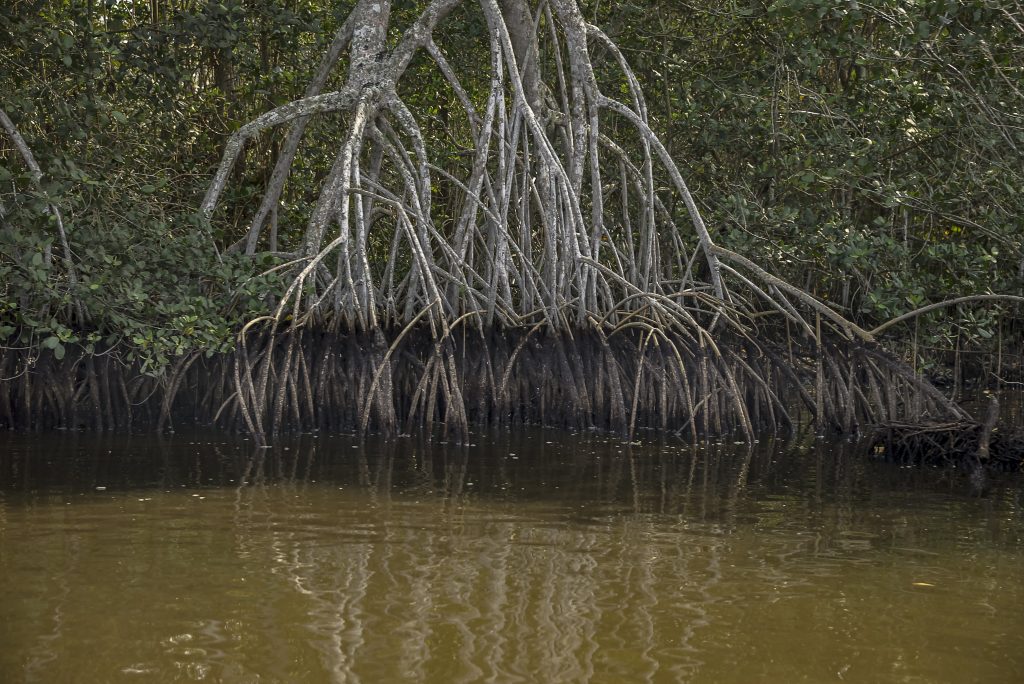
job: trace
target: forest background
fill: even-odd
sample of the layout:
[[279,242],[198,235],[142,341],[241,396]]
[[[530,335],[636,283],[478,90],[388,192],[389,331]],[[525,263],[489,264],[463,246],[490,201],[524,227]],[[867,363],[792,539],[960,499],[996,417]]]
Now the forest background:
[[[774,3],[580,0],[584,15],[617,42],[642,83],[655,129],[684,174],[718,243],[827,301],[866,330],[923,305],[955,296],[988,292],[1021,294],[1024,285],[1024,6],[1011,0],[937,1],[780,0]],[[305,0],[15,0],[0,5],[0,108],[20,131],[41,169],[38,181],[6,135],[0,135],[0,345],[63,357],[71,346],[108,354],[157,375],[181,354],[230,352],[241,325],[266,311],[284,287],[279,267],[288,257],[280,247],[300,232],[338,148],[344,116],[314,118],[273,221],[252,255],[241,248],[281,148],[281,135],[262,134],[247,143],[212,224],[197,213],[231,132],[265,111],[300,97],[352,2]],[[935,378],[949,377],[957,351],[988,359],[1019,348],[1024,313],[1019,305],[995,303],[943,309],[890,332],[887,345]],[[432,62],[417,58],[399,87],[438,158],[457,167],[471,144],[455,120],[461,105]],[[434,38],[458,72],[471,74],[480,52],[466,47],[487,35],[483,17],[470,6],[456,10],[438,29]],[[417,16],[423,2],[403,2],[392,9],[394,32]],[[471,97],[485,100],[488,82],[465,81]],[[595,68],[615,60],[596,46]],[[327,89],[340,84],[346,69],[337,68]],[[995,364],[973,367],[988,377]],[[445,197],[434,200],[443,219]]]

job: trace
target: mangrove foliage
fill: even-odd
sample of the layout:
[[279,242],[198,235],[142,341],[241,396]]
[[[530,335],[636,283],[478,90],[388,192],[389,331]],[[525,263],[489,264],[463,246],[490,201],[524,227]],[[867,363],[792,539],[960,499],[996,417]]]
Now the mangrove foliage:
[[241,428],[262,436],[284,429],[410,430],[436,424],[461,436],[471,423],[533,422],[621,430],[655,427],[688,435],[789,429],[805,414],[820,428],[852,433],[865,424],[971,419],[957,403],[966,376],[997,385],[1021,380],[1024,192],[1024,8],[1012,0],[960,2],[786,0],[736,3],[573,0],[288,0],[16,0],[0,9],[0,424],[21,427],[90,426],[101,429],[192,420]]

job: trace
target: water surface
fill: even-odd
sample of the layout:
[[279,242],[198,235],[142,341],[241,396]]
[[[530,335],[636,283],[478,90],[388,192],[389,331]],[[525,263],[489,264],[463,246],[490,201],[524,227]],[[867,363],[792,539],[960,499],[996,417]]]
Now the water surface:
[[710,445],[697,449],[669,440],[630,445],[602,436],[535,431],[504,435],[479,434],[469,446],[405,438],[388,441],[305,436],[259,450],[243,439],[198,434],[168,439],[74,435],[0,435],[0,682],[762,682],[1024,682],[1024,507],[1019,480],[1000,481],[986,497],[972,496],[961,477],[870,462],[847,444],[818,441]]

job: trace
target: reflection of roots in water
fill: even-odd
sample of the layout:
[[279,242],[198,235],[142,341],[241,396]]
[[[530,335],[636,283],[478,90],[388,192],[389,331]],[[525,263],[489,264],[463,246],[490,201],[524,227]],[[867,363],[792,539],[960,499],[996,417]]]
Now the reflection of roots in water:
[[[721,671],[725,649],[749,647],[752,638],[742,630],[769,618],[755,615],[736,629],[745,602],[765,608],[792,601],[798,612],[813,598],[817,617],[844,619],[841,601],[816,601],[825,582],[841,584],[890,561],[884,554],[920,554],[930,540],[934,510],[902,512],[883,540],[858,502],[868,467],[853,444],[780,460],[783,449],[799,451],[808,445],[706,445],[701,448],[671,443],[632,447],[604,438],[554,438],[550,441],[504,437],[478,450],[407,440],[338,447],[314,439],[237,456],[217,453],[236,480],[227,539],[246,584],[245,596],[268,596],[267,606],[246,606],[236,627],[213,621],[189,623],[187,642],[162,644],[162,653],[182,666],[180,674],[247,682],[232,641],[237,634],[260,635],[268,640],[259,655],[272,678],[287,680],[322,672],[335,681],[681,681]],[[33,639],[35,678],[53,682],[77,620],[74,597],[85,593],[76,559],[92,557],[88,532],[60,528],[61,588],[34,609],[35,635],[48,630],[51,614],[57,631]],[[1000,606],[1000,573],[993,570],[974,590],[981,607]],[[212,467],[191,454],[182,480],[199,481]],[[931,568],[925,580],[945,585],[944,566],[925,558]],[[139,654],[130,669],[160,668]],[[0,535],[14,509],[0,505]],[[526,454],[531,447],[545,453],[514,462],[510,453]],[[848,621],[835,627],[852,632],[864,623]],[[146,542],[131,536],[125,549]],[[166,544],[191,543],[187,534]],[[555,500],[550,485],[561,487]]]
[[[272,584],[288,587],[286,605],[267,606],[269,619],[300,625],[307,635],[300,638],[335,681],[539,681],[688,679],[700,674],[708,657],[706,632],[734,598],[735,573],[728,570],[750,545],[749,511],[754,498],[760,511],[774,503],[750,495],[774,477],[789,482],[797,471],[812,479],[811,498],[797,504],[821,510],[816,536],[774,536],[758,543],[765,560],[750,576],[766,585],[769,600],[784,600],[807,586],[808,576],[836,575],[845,566],[863,562],[871,540],[857,534],[852,495],[861,463],[854,447],[789,463],[777,463],[778,444],[735,450],[731,445],[630,447],[611,439],[567,439],[560,450],[520,468],[506,453],[527,451],[521,443],[508,442],[482,456],[466,448],[440,447],[408,440],[347,449],[333,456],[350,464],[353,476],[341,491],[324,477],[329,452],[316,442],[258,450],[234,463],[239,484],[234,493],[233,551],[244,567],[269,572]],[[587,515],[575,511],[578,493],[566,491],[564,503],[504,498],[495,491],[477,495],[488,471],[492,486],[555,482],[586,483]],[[196,628],[195,652],[175,658],[184,664],[201,663],[229,676],[223,641]],[[58,634],[42,638],[39,652],[52,653]],[[35,667],[42,675],[54,665],[39,659]],[[281,642],[283,654],[296,644]],[[837,502],[825,511],[823,498]],[[53,612],[61,616],[61,598]]]
[[49,633],[40,635],[25,665],[26,680],[31,681],[40,681],[45,678],[39,673],[45,672],[47,665],[57,660],[61,644],[64,638],[64,607],[71,593],[68,581],[68,574],[73,571],[73,567],[69,567],[59,574],[56,579],[59,590],[50,594],[51,598],[56,594],[54,605],[49,618],[52,627]]
[[[358,493],[339,493],[340,502],[334,539],[316,538],[303,529],[307,523],[323,534],[327,522],[304,515],[303,483],[289,479],[278,484],[273,495],[260,478],[267,452],[261,449],[250,462],[236,496],[239,551],[247,556],[269,548],[274,574],[288,584],[304,607],[316,650],[335,681],[380,679],[379,664],[388,663],[388,677],[410,681],[439,677],[452,682],[501,681],[582,681],[628,674],[633,681],[690,676],[700,670],[695,633],[709,623],[708,613],[721,572],[722,537],[695,537],[684,522],[670,532],[642,512],[652,476],[660,479],[658,505],[678,509],[695,496],[708,499],[701,505],[710,511],[716,485],[735,481],[735,474],[710,467],[712,459],[687,450],[674,459],[662,459],[654,469],[642,458],[624,469],[613,464],[604,483],[627,484],[629,505],[624,516],[599,519],[579,530],[533,513],[531,504],[494,507],[466,493],[471,471],[465,450],[454,452],[438,470],[431,469],[429,453],[406,447],[403,454],[415,476],[410,489],[423,503],[392,498],[396,452],[354,455],[363,475]],[[694,493],[695,471],[705,472],[705,491]]]

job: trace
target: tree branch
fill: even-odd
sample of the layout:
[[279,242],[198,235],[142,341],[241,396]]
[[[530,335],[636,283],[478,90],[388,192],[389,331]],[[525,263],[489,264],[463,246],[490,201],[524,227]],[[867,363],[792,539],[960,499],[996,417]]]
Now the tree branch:
[[[80,323],[84,323],[85,318],[83,308],[77,296],[78,279],[72,256],[68,239],[60,210],[56,203],[48,200],[48,209],[54,215],[60,241],[61,241],[65,264],[68,274],[68,279],[72,289],[72,300]],[[42,172],[30,148],[13,122],[2,108],[0,108],[0,124],[4,129],[15,146],[29,170],[34,183],[41,189]]]
[[955,298],[924,306],[890,320],[870,331],[870,335],[877,335],[883,331],[897,324],[935,310],[963,303],[982,301],[1004,301],[1018,303],[1024,303],[1024,297],[1012,295],[982,294]]

